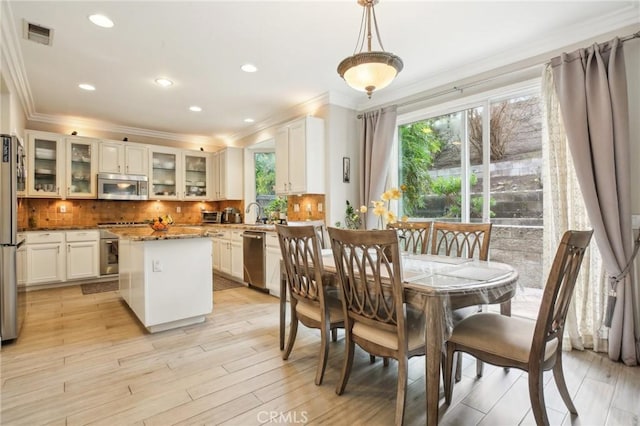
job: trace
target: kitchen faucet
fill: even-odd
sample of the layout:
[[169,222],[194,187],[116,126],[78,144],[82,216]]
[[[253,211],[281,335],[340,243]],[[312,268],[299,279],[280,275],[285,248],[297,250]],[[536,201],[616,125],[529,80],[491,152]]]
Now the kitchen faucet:
[[250,211],[251,206],[255,205],[256,207],[257,212],[256,223],[260,223],[261,222],[260,220],[262,216],[262,207],[259,203],[255,202],[250,202],[246,208],[245,213],[249,213]]

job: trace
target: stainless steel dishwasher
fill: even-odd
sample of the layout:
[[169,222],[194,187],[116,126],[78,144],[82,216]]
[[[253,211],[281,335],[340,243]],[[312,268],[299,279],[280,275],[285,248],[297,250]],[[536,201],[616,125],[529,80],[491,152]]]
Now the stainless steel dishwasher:
[[245,231],[243,234],[243,278],[249,285],[260,290],[267,291],[265,279],[265,233],[257,231]]

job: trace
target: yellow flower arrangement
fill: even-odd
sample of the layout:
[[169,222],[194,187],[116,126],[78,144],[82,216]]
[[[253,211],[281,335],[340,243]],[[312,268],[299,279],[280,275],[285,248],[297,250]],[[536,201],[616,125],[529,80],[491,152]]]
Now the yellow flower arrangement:
[[[392,188],[386,191],[380,196],[380,200],[371,201],[373,214],[378,217],[378,225],[380,229],[385,229],[385,223],[393,224],[398,221],[396,214],[390,210],[390,205],[392,200],[400,200],[404,186],[399,187],[401,188]],[[368,212],[368,207],[363,204],[360,208],[360,213],[364,215]],[[403,216],[401,220],[405,223],[408,219],[408,216]],[[365,228],[366,226],[366,220],[365,222]]]

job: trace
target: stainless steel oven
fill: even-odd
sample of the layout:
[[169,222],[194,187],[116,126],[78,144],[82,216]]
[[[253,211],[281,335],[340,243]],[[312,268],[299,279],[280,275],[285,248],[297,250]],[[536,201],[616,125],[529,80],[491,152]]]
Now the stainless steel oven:
[[100,257],[100,276],[118,274],[119,270],[118,245],[119,243],[118,236],[111,232],[105,229],[100,229],[100,247],[99,251]]

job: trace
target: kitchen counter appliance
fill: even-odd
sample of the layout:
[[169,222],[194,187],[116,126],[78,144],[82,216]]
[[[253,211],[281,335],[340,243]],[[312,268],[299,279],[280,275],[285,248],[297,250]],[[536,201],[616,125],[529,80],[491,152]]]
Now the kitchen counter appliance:
[[126,175],[118,174],[98,173],[98,198],[110,200],[148,200],[148,180],[147,176],[137,175]]
[[17,281],[17,250],[25,241],[18,241],[17,234],[17,193],[25,190],[26,179],[25,152],[23,144],[17,137],[8,135],[0,135],[2,146],[0,169],[0,305],[0,333],[2,342],[17,339],[23,322],[26,303],[24,288],[18,288]]
[[242,234],[243,238],[243,278],[251,287],[259,289],[263,291],[267,291],[265,277],[265,242],[266,240],[264,232],[252,231],[246,231]]
[[216,224],[222,223],[222,216],[223,216],[222,212],[216,211],[203,211],[205,210],[201,211],[201,219],[202,223],[211,223]]
[[242,223],[242,219],[241,215],[236,208],[228,207],[229,208],[225,208],[222,214],[222,223],[233,223],[237,224]]
[[118,252],[119,240],[117,235],[106,229],[100,229],[100,244],[99,248],[100,264],[100,276],[119,274],[119,256]]

